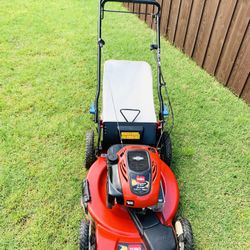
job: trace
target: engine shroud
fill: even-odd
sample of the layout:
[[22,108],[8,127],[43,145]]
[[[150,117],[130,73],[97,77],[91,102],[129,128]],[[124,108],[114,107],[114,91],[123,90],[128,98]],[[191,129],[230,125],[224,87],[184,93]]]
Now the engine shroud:
[[155,206],[160,202],[163,203],[163,197],[161,185],[161,164],[158,164],[159,156],[155,148],[144,146],[122,146],[114,145],[109,150],[107,155],[108,161],[108,186],[107,190],[108,194],[109,207],[114,205],[115,201],[119,204],[135,208],[143,208]]

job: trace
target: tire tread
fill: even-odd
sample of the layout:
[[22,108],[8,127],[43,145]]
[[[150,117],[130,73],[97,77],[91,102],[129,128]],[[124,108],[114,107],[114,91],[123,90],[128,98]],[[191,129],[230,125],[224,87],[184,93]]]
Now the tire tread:
[[183,229],[184,239],[184,249],[187,250],[193,250],[194,248],[194,242],[192,229],[191,224],[188,219],[184,218],[180,216],[176,219],[176,220],[180,221],[181,224]]
[[79,250],[88,250],[89,248],[89,221],[82,220],[80,228],[80,232],[79,245]]
[[94,131],[92,130],[88,130],[86,134],[86,138],[85,155],[85,160],[84,164],[86,169],[89,169],[94,162],[96,158],[95,156],[94,141]]

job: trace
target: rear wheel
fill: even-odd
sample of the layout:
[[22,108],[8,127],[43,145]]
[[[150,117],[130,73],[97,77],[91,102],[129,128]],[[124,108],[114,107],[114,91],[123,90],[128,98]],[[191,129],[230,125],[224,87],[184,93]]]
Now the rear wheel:
[[160,155],[162,160],[169,166],[171,165],[172,157],[172,147],[171,138],[168,132],[164,131],[162,135],[161,142],[161,146]]
[[85,155],[85,162],[84,162],[86,170],[87,169],[89,169],[94,162],[96,158],[95,154],[94,141],[94,131],[92,130],[88,130],[86,134],[86,138]]
[[179,217],[175,220],[175,224],[174,225],[178,241],[180,250],[192,250],[194,249],[194,245],[192,229],[190,222],[185,218],[181,217]]

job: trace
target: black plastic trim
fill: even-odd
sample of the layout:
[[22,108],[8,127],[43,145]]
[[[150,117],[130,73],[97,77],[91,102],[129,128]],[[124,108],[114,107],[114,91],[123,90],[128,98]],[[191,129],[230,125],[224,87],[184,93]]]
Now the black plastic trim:
[[88,202],[91,201],[90,189],[89,188],[89,183],[87,179],[85,179],[84,181],[83,179],[82,188],[82,200],[84,207],[86,213],[88,213]]
[[138,212],[137,210],[133,209],[128,209],[129,213],[132,219],[141,235],[144,242],[148,249],[153,250],[176,250],[177,246],[175,234],[172,228],[172,227],[162,224],[156,215],[152,210],[148,209],[145,210],[147,211]]
[[[120,132],[127,132],[125,131],[132,132],[130,131],[139,132],[140,134],[140,140],[123,140],[124,145],[125,144],[134,144],[143,145],[156,146],[156,144],[158,137],[157,124],[155,123],[145,123],[119,122],[119,126]],[[111,146],[115,144],[120,144],[121,142],[120,135],[117,122],[104,122],[103,125],[103,134],[102,147],[103,149],[107,149]]]

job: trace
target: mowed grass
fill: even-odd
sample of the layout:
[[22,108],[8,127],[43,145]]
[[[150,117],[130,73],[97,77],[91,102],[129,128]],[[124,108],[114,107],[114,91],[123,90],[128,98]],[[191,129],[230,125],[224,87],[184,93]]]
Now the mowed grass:
[[[84,217],[79,202],[82,180],[86,173],[82,167],[84,156],[84,137],[86,130],[94,126],[88,112],[90,104],[94,97],[96,82],[96,53],[97,1],[62,0],[56,1],[13,0],[9,1],[2,0],[0,11],[0,189],[0,249],[77,249],[78,241],[79,222]],[[172,134],[173,144],[173,166],[180,188],[180,202],[179,213],[191,220],[197,249],[250,249],[250,112],[249,107],[202,70],[192,61],[167,42],[162,41],[162,62],[175,114],[175,127]],[[154,60],[148,49],[154,33],[135,16],[105,14],[104,39],[106,43],[104,50],[105,58],[137,60],[146,60],[153,64]]]

